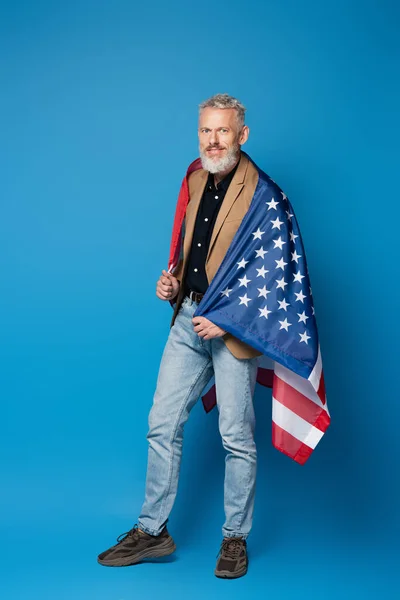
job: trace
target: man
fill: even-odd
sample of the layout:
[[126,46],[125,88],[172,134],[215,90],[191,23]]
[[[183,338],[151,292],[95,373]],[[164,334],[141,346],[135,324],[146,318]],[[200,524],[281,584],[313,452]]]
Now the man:
[[130,565],[152,557],[166,556],[175,550],[175,545],[167,530],[166,524],[176,496],[182,450],[183,428],[193,407],[214,373],[217,393],[219,416],[219,428],[226,454],[224,496],[225,522],[222,529],[223,538],[214,575],[224,578],[237,578],[247,573],[248,563],[246,541],[252,527],[256,474],[256,449],[254,439],[255,420],[253,398],[260,352],[231,335],[204,317],[192,317],[220,265],[250,205],[258,179],[257,170],[241,151],[241,147],[248,139],[249,129],[244,123],[245,108],[238,100],[225,94],[218,94],[200,105],[198,135],[202,168],[192,173],[189,178],[190,201],[186,210],[183,257],[173,274],[163,270],[157,283],[156,294],[162,301],[176,301],[170,331],[161,362],[153,404],[149,417],[149,448],[145,498],[138,520],[138,525],[118,538],[117,544],[99,555],[98,563],[109,566]]

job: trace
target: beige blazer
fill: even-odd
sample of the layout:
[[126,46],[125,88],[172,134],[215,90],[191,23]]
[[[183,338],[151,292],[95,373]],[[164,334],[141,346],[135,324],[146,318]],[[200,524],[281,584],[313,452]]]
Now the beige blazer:
[[[206,276],[210,284],[222,261],[240,224],[250,205],[258,180],[258,172],[245,155],[241,153],[239,164],[220,208],[212,233],[205,265]],[[184,285],[187,268],[189,252],[191,247],[196,217],[204,189],[207,182],[208,172],[200,168],[189,176],[189,188],[190,200],[187,207],[184,224],[183,257],[175,269],[173,274],[181,283],[171,322],[172,328],[184,298]],[[240,341],[228,332],[222,338],[233,355],[239,359],[250,358],[261,355],[261,353],[245,343]]]

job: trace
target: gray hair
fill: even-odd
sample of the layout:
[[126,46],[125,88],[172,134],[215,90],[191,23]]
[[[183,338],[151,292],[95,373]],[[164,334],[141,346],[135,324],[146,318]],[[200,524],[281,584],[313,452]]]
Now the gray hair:
[[227,109],[235,109],[237,113],[237,119],[238,125],[240,129],[244,126],[246,107],[237,99],[225,93],[223,94],[217,94],[206,100],[199,105],[199,112],[208,107],[212,108]]

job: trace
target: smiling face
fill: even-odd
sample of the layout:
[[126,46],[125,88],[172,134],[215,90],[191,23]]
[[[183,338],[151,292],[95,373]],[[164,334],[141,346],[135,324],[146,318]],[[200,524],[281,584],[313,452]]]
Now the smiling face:
[[198,131],[199,139],[199,150],[203,168],[212,173],[218,173],[222,174],[227,173],[235,166],[240,157],[240,150],[241,146],[248,139],[249,129],[247,126],[240,127],[237,118],[237,111],[232,108],[221,109],[217,108],[207,107],[202,110],[199,117],[199,127]]

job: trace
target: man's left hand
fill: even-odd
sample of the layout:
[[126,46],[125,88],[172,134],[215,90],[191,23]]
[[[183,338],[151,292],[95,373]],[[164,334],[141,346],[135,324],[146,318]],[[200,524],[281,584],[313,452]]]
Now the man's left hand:
[[221,337],[227,332],[211,322],[211,321],[204,317],[199,316],[192,319],[192,322],[194,326],[194,330],[201,338],[206,339],[210,339],[214,338]]

